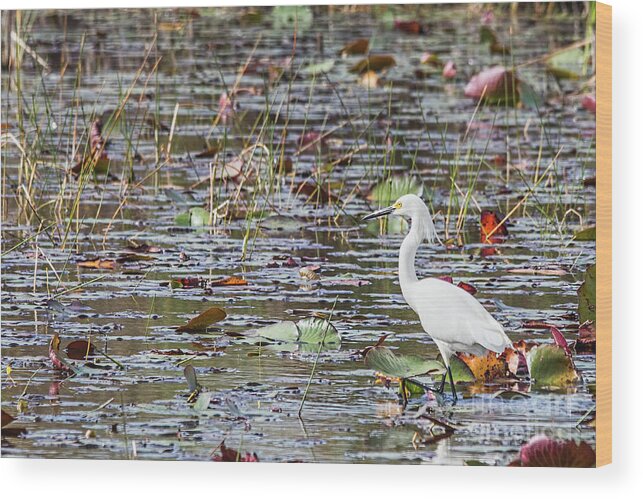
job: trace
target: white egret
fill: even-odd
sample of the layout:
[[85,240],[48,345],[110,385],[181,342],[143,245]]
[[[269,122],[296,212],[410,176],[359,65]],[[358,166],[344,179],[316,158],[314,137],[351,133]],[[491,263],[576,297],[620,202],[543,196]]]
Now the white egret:
[[442,379],[439,392],[443,392],[448,372],[454,403],[457,397],[450,367],[450,357],[457,352],[484,355],[491,351],[499,353],[512,345],[502,327],[490,314],[471,294],[459,287],[437,278],[426,278],[418,280],[415,268],[415,258],[418,247],[426,239],[433,242],[437,237],[432,218],[425,203],[416,195],[410,194],[401,197],[393,205],[366,216],[362,220],[369,220],[388,215],[396,215],[410,218],[411,224],[410,229],[401,246],[399,260],[399,281],[404,299],[419,317],[423,328],[437,345],[447,369]]

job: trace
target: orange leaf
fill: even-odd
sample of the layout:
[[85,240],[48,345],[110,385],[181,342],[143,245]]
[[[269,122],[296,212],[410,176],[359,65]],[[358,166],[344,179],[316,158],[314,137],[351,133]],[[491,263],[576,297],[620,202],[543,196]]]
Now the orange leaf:
[[508,232],[506,227],[501,221],[497,214],[490,210],[483,210],[480,215],[481,237],[481,243],[498,242],[496,237],[507,236]]
[[188,323],[177,328],[176,331],[181,332],[194,332],[205,331],[211,324],[225,319],[227,315],[224,310],[218,307],[212,307],[193,318]]
[[84,268],[103,269],[113,270],[116,266],[116,261],[114,260],[102,259],[98,258],[96,259],[77,262],[77,266]]
[[211,281],[209,285],[213,287],[218,286],[241,286],[248,285],[248,282],[244,278],[233,276],[225,278]]
[[478,356],[460,353],[458,356],[470,369],[477,380],[488,382],[496,378],[506,376],[507,366],[503,356],[490,351],[486,356]]

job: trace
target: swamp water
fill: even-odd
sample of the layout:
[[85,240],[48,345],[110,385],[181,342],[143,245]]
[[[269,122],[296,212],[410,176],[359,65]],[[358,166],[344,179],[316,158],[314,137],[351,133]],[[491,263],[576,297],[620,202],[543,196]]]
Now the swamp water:
[[[391,28],[389,16],[377,11],[308,10],[299,18],[295,49],[292,19],[264,10],[55,11],[24,13],[22,37],[49,69],[24,52],[19,81],[4,67],[2,78],[3,183],[2,258],[2,405],[27,433],[2,438],[3,456],[63,458],[209,460],[220,443],[266,461],[462,464],[472,460],[504,466],[534,434],[594,443],[595,429],[578,421],[594,407],[595,356],[574,355],[582,381],[564,390],[542,390],[525,383],[462,385],[457,406],[415,396],[404,409],[395,387],[381,386],[358,352],[387,334],[386,345],[398,352],[436,359],[439,353],[402,297],[396,280],[398,249],[404,234],[359,220],[379,205],[365,198],[370,186],[392,172],[420,178],[444,245],[423,245],[415,262],[421,277],[449,275],[476,287],[476,296],[503,325],[512,341],[552,342],[548,330],[526,327],[530,321],[555,325],[571,340],[577,337],[577,293],[586,267],[595,261],[595,242],[573,241],[574,232],[595,220],[595,190],[582,181],[595,175],[595,116],[579,107],[537,63],[518,73],[548,100],[540,108],[482,107],[463,95],[464,84],[481,68],[504,60],[479,43],[480,12],[463,6],[427,10],[428,34],[413,35]],[[584,37],[585,21],[567,16],[542,22],[525,13],[512,19],[498,12],[495,29],[513,46],[510,58],[519,64]],[[339,348],[255,344],[244,337],[250,330],[282,320],[300,320],[316,312],[330,314],[343,339]],[[91,121],[97,116],[107,123],[123,102],[122,111],[106,133],[110,175],[89,175],[79,182],[65,173],[84,153]],[[52,368],[47,348],[54,332],[63,343],[89,338],[121,366],[99,355],[80,375],[67,378]],[[338,57],[340,48],[356,38],[370,38],[373,53],[393,54],[397,63],[367,89],[349,69],[363,56]],[[510,217],[509,235],[493,245],[480,244],[479,208],[508,214],[557,155],[545,178]],[[261,143],[252,160],[262,172],[244,182],[233,181],[223,168],[245,149]],[[227,318],[201,333],[180,333],[175,328],[213,305],[225,309]],[[190,403],[183,368],[194,365],[199,383],[213,392],[208,408],[198,411]],[[193,207],[221,207],[214,227],[177,226],[176,217]],[[449,82],[419,63],[426,50],[457,63],[458,76]],[[241,275],[248,285],[174,288],[166,283],[183,278],[217,279]],[[27,202],[18,193],[31,176],[9,134],[30,149],[25,153],[36,168]],[[416,416],[419,409],[456,429],[447,438],[436,438],[432,420]],[[235,95],[236,111],[225,120],[219,99],[223,90]],[[117,261],[114,269],[82,268],[76,262],[98,258]],[[132,258],[131,241],[162,250]],[[319,265],[319,280],[302,279],[299,268]],[[289,172],[269,167],[282,156],[293,161]],[[501,389],[520,390],[528,397],[493,397]],[[218,157],[197,157],[206,147],[218,146]],[[296,416],[314,367],[301,418]],[[309,65],[326,62],[324,73]]]

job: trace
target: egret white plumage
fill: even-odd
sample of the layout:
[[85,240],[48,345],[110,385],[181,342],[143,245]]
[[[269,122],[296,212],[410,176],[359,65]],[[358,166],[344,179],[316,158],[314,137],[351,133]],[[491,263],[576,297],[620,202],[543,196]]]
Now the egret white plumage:
[[491,351],[499,353],[512,345],[502,327],[481,304],[471,294],[459,287],[437,278],[418,279],[415,268],[415,258],[418,247],[426,239],[432,243],[437,237],[432,218],[426,205],[417,195],[409,194],[401,197],[391,206],[365,216],[362,220],[369,220],[388,215],[396,215],[410,218],[411,224],[410,229],[401,246],[399,260],[399,283],[405,300],[419,317],[424,330],[433,340],[441,353],[446,369],[438,391],[443,392],[448,372],[452,393],[455,401],[457,397],[450,367],[450,357],[457,352],[484,355]]

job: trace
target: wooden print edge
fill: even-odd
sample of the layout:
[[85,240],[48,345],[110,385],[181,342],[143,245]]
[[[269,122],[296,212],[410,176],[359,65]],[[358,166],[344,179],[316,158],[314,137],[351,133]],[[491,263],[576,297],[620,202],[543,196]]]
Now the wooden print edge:
[[612,264],[612,134],[612,9],[610,5],[597,2],[596,7],[596,163],[597,248],[596,324],[597,330],[596,376],[596,466],[612,463]]

